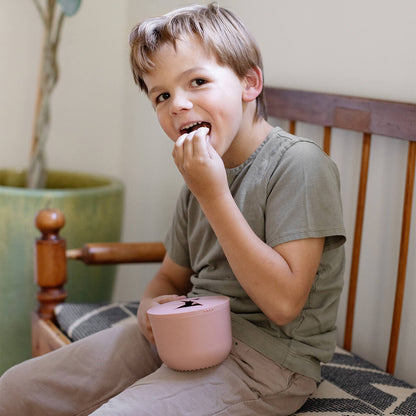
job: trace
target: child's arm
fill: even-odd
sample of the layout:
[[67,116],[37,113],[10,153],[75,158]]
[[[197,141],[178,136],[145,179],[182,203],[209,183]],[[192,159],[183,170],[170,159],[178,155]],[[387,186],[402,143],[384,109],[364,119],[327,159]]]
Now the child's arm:
[[156,305],[179,299],[185,296],[191,288],[190,278],[192,270],[176,264],[166,254],[161,266],[153,278],[148,285],[141,299],[137,315],[140,329],[145,336],[151,343],[155,343],[149,319],[147,313],[148,309]]
[[280,325],[287,324],[300,313],[307,298],[318,268],[323,250],[324,238],[296,240],[272,248],[262,241],[253,231],[241,213],[230,193],[222,160],[206,139],[206,133],[200,129],[192,138],[180,139],[176,142],[173,154],[176,163],[188,186],[199,202],[202,209],[215,233],[231,267],[237,279],[250,297],[272,321]]

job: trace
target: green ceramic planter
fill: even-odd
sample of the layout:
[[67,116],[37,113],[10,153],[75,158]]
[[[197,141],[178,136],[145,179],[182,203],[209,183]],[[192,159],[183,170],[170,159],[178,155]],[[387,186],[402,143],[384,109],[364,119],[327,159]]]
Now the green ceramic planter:
[[[33,276],[34,240],[41,235],[34,225],[35,216],[41,208],[57,208],[62,210],[66,219],[66,224],[60,233],[67,241],[67,248],[79,248],[86,242],[99,242],[118,241],[121,233],[124,189],[122,183],[116,179],[92,175],[53,171],[49,173],[47,187],[41,190],[31,190],[23,188],[24,173],[11,170],[0,170],[0,375],[12,365],[31,357],[30,328],[30,313],[35,307],[36,289]],[[66,287],[69,301],[89,302],[108,301],[111,297],[115,273],[115,266],[87,266],[77,262],[70,262],[68,270],[69,281]]]

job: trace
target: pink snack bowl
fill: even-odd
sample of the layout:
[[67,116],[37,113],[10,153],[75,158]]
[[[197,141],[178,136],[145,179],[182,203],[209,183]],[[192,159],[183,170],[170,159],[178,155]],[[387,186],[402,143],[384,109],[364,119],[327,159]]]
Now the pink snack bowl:
[[202,369],[220,364],[228,355],[231,349],[232,339],[229,297],[222,296],[208,296],[206,297],[197,297],[174,301],[152,307],[147,311],[154,335],[159,356],[166,365],[173,369],[182,371]]

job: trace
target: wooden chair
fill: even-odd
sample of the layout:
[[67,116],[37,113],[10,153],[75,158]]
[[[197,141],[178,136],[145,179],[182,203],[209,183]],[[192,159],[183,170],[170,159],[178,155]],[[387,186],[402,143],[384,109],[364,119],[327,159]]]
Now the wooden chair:
[[[362,253],[361,247],[364,236],[364,220],[370,159],[370,150],[375,142],[383,144],[385,140],[399,140],[407,142],[407,163],[404,187],[404,200],[396,202],[401,205],[402,216],[401,223],[401,232],[395,296],[386,369],[389,374],[394,374],[397,353],[408,256],[416,157],[416,104],[394,102],[372,99],[267,87],[265,91],[269,116],[281,120],[287,120],[289,132],[298,134],[298,128],[304,124],[319,126],[322,130],[322,146],[326,153],[331,154],[331,138],[341,130],[359,132],[362,136],[361,162],[356,200],[354,235],[349,237],[351,263],[350,270],[345,330],[343,347],[347,351],[351,351],[360,264],[360,260],[371,253]],[[66,258],[83,261],[87,264],[98,264],[130,262],[157,262],[162,260],[165,252],[162,243],[147,243],[87,244],[80,250],[66,250],[64,240],[59,235],[59,229],[65,224],[62,214],[53,210],[39,212],[36,223],[42,235],[36,243],[36,280],[40,288],[38,295],[39,307],[32,317],[33,329],[33,355],[39,355],[71,342],[58,328],[55,321],[54,308],[65,300]],[[344,179],[341,171],[341,184]],[[309,414],[305,411],[297,414]]]

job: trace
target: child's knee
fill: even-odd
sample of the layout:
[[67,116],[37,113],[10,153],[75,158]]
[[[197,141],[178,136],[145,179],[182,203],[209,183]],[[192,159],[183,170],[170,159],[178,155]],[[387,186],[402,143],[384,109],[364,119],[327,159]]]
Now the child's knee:
[[20,365],[15,365],[17,366],[12,367],[3,374],[0,378],[0,398],[7,392],[7,393],[15,391],[15,386],[18,386],[25,381],[20,379],[23,375],[20,369]]
[[23,365],[17,365],[6,371],[0,378],[0,414],[5,415],[24,414],[19,412],[20,407],[22,403],[22,396],[21,391],[24,391],[26,382],[28,375],[26,371],[24,370]]

